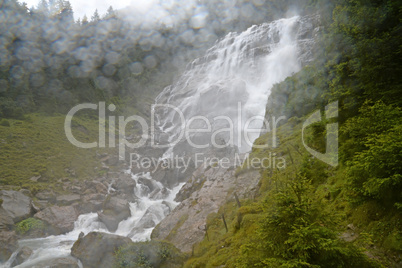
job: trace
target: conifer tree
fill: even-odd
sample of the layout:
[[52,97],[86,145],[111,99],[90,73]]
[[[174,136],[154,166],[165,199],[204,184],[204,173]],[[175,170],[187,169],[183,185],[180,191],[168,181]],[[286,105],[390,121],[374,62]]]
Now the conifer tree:
[[82,25],[84,25],[88,24],[88,19],[86,15],[84,15],[82,19]]
[[97,8],[91,18],[91,22],[96,22],[100,20],[100,18]]

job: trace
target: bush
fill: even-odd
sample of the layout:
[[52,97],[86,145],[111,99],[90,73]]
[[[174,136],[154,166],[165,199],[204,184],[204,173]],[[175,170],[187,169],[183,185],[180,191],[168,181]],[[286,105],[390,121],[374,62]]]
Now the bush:
[[2,119],[0,122],[1,127],[2,126],[9,127],[11,126],[9,121],[5,119]]
[[28,218],[16,224],[16,230],[18,234],[23,235],[29,232],[31,232],[35,230],[41,230],[41,231],[45,229],[45,225],[44,222],[38,219],[32,218]]

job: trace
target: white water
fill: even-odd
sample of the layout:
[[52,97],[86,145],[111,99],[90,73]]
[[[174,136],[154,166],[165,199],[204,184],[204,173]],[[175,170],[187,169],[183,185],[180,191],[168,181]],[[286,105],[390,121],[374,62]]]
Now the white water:
[[[14,267],[25,268],[32,267],[40,262],[57,258],[66,257],[70,256],[71,248],[81,232],[85,234],[95,231],[110,233],[103,223],[99,222],[97,213],[81,214],[75,224],[74,230],[66,234],[43,238],[20,240],[19,243],[20,248],[27,246],[33,250],[33,254],[24,263]],[[150,198],[151,191],[142,191],[146,186],[138,182],[139,176],[151,179],[149,174],[132,175],[133,180],[136,180],[137,186],[134,190],[135,194],[138,198],[137,203],[130,203],[131,215],[127,220],[120,222],[118,229],[113,233],[118,235],[127,236],[134,241],[144,241],[149,240],[153,227],[149,228],[141,229],[131,235],[130,233],[137,228],[147,210],[151,210],[154,223],[157,224],[169,213],[169,208],[164,204],[168,204],[172,209],[179,204],[174,201],[175,196],[183,185],[183,183],[175,187],[171,190],[167,190],[167,196],[164,198]],[[10,267],[18,252],[17,250],[3,266],[6,268]],[[156,187],[163,190],[163,185],[154,181]]]
[[[258,26],[254,26],[239,34],[231,33],[206,52],[205,56],[194,61],[176,83],[166,88],[156,99],[157,104],[167,104],[177,107],[183,114],[186,122],[196,116],[204,116],[212,125],[212,133],[190,133],[191,140],[196,144],[203,145],[208,143],[212,146],[211,134],[215,132],[221,132],[213,139],[222,141],[229,146],[237,146],[240,152],[245,152],[249,151],[254,141],[259,135],[258,130],[262,129],[267,100],[273,85],[300,70],[301,66],[300,51],[298,44],[298,36],[303,27],[300,17],[296,16],[288,19],[283,19]],[[180,117],[178,112],[169,107],[162,107],[157,112],[158,118],[157,122],[161,131],[167,133],[170,138],[169,142],[174,143],[180,135],[183,128],[183,121]],[[199,119],[190,124],[192,129],[206,129],[206,124]],[[168,153],[183,154],[183,150],[188,153],[188,146],[183,149],[177,148]],[[249,141],[245,140],[244,128],[257,130],[256,132],[248,134]],[[247,128],[247,121],[253,117],[257,118]],[[233,129],[231,136],[228,131],[216,131],[227,128]],[[230,119],[231,123],[221,117],[223,116]],[[220,116],[219,120],[213,119]]]
[[[232,141],[228,135],[221,132],[217,137],[223,140],[231,146],[237,146],[240,152],[250,151],[250,144],[245,141],[242,135],[246,121],[255,116],[264,117],[268,97],[272,86],[301,69],[301,54],[298,37],[303,25],[299,17],[287,18],[267,24],[252,27],[240,34],[231,33],[206,52],[205,56],[194,61],[175,84],[166,88],[156,99],[156,104],[169,104],[178,108],[187,120],[192,117],[201,115],[206,117],[212,124],[212,130],[227,128],[229,123],[224,120],[213,121],[216,116],[225,116],[231,120],[233,124],[234,136]],[[145,185],[138,182],[139,174],[131,177],[138,183],[134,193],[139,198],[137,202],[130,203],[131,217],[121,222],[115,234],[129,237],[134,241],[143,241],[149,239],[153,228],[139,228],[145,215],[157,225],[177,204],[174,200],[183,183],[168,191],[168,196],[152,197]],[[98,231],[110,233],[102,223],[98,221],[97,213],[90,213],[79,216],[73,231],[66,234],[38,239],[19,240],[20,247],[27,246],[33,249],[33,254],[27,261],[16,267],[31,267],[42,261],[70,255],[71,248],[81,232],[86,234],[92,231]],[[182,122],[174,111],[167,109],[160,109],[156,111],[157,119],[157,124],[162,132],[167,133],[169,141],[175,140],[181,131]],[[192,141],[199,144],[204,144],[210,141],[211,135],[199,132],[192,134]],[[164,154],[192,153],[185,150],[190,147],[179,148],[173,147]],[[264,123],[260,120],[256,120],[248,127],[259,130]],[[251,143],[258,137],[260,133],[256,132],[248,136]],[[4,267],[10,267],[17,253],[16,251]],[[204,124],[193,124],[190,128],[203,128]],[[164,188],[159,182],[153,181],[156,187]],[[149,174],[140,175],[152,180]]]

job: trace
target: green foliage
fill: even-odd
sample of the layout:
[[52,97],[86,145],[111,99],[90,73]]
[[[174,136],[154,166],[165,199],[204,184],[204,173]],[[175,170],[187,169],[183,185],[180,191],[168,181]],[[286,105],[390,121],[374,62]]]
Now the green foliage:
[[359,111],[359,116],[352,117],[349,119],[342,125],[340,130],[341,138],[340,147],[341,145],[341,160],[351,159],[355,153],[367,149],[367,145],[368,139],[372,139],[377,135],[384,133],[397,126],[402,124],[402,112],[400,108],[391,105],[387,105],[380,101],[373,103],[369,101],[366,101]]
[[341,99],[343,103],[349,102],[348,106],[357,104],[358,108],[366,99],[377,100],[382,100],[387,104],[394,104],[401,105],[400,93],[402,88],[400,75],[402,63],[401,50],[402,38],[400,34],[401,29],[400,19],[402,10],[400,2],[391,0],[381,1],[341,0],[334,10],[333,21],[331,32],[338,49],[343,52],[334,59],[333,78],[330,84],[333,99]]
[[11,126],[9,121],[6,119],[2,119],[0,122],[0,126],[9,127]]
[[[194,254],[186,263],[184,267],[214,267],[222,265],[230,267],[379,267],[378,263],[368,258],[363,252],[369,250],[373,243],[380,245],[389,240],[393,246],[393,250],[399,248],[398,239],[392,240],[390,235],[398,232],[399,228],[396,219],[389,226],[379,225],[378,229],[367,227],[371,222],[380,220],[386,222],[387,213],[366,217],[368,211],[383,211],[382,209],[364,208],[351,211],[345,198],[344,187],[347,177],[345,167],[334,169],[309,155],[302,149],[300,130],[303,119],[291,120],[280,127],[277,132],[280,143],[279,147],[268,150],[254,148],[249,157],[264,157],[271,151],[286,158],[286,170],[261,170],[261,188],[256,200],[241,200],[242,207],[238,208],[233,201],[227,203],[216,213],[210,214],[207,221],[208,235],[201,243],[194,245]],[[344,242],[339,235],[350,221],[367,231],[357,243]],[[271,138],[268,132],[257,139],[256,144],[263,144]],[[229,229],[227,234],[220,216],[224,212]],[[352,219],[347,220],[345,212],[356,216],[356,220]],[[364,237],[372,237],[372,240]]]
[[402,172],[402,141],[401,137],[402,129],[402,112],[399,107],[395,107],[391,105],[387,105],[380,101],[373,104],[366,102],[360,110],[360,115],[347,120],[341,129],[342,139],[341,151],[343,160],[347,160],[348,172],[351,194],[357,202],[361,201],[361,197],[369,198],[373,198],[384,204],[393,204],[401,202]]
[[45,230],[46,227],[44,222],[38,219],[34,218],[28,218],[16,224],[16,230],[18,234],[23,235],[36,230],[42,231]]
[[[101,167],[101,164],[95,153],[118,153],[112,149],[102,148],[83,149],[76,147],[69,142],[64,131],[64,116],[47,116],[36,114],[30,114],[30,120],[19,121],[21,120],[7,119],[10,123],[10,127],[0,127],[0,167],[1,173],[0,184],[14,186],[22,187],[30,190],[34,193],[43,188],[59,188],[58,180],[61,178],[83,179],[96,176]],[[98,122],[86,117],[82,117],[77,115],[73,121],[72,131],[75,138],[82,142],[91,142],[98,140]],[[42,176],[40,182],[31,181],[30,177]],[[68,171],[74,170],[74,174]]]
[[261,262],[269,267],[348,267],[353,263],[352,267],[375,267],[375,265],[370,263],[358,249],[345,244],[337,238],[335,226],[337,222],[336,217],[330,210],[326,201],[317,195],[311,181],[297,174],[294,180],[289,181],[286,187],[282,189],[275,194],[269,196],[265,201],[265,217],[260,226],[258,233],[262,243],[256,247],[264,251],[266,256]]
[[357,153],[355,157],[348,163],[349,169],[349,175],[351,179],[352,190],[367,197],[371,197],[385,203],[393,203],[402,202],[402,195],[401,197],[402,188],[402,125],[397,125],[385,133],[367,138],[366,145],[367,149]]
[[143,268],[168,267],[181,267],[185,257],[180,251],[168,242],[160,241],[149,241],[145,242],[141,242],[133,243],[128,246],[121,247],[116,253],[115,260],[116,267],[139,267]]
[[24,118],[23,116],[24,112],[22,108],[17,106],[17,105],[14,101],[9,98],[4,98],[0,96],[0,116],[7,118],[23,119]]

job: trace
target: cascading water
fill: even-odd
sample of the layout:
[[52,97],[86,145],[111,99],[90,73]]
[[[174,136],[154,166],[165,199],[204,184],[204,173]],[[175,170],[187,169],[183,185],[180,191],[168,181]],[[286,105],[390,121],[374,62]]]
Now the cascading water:
[[[157,116],[157,123],[161,132],[167,134],[169,143],[178,144],[167,153],[178,155],[191,154],[191,152],[199,152],[180,139],[186,122],[191,129],[204,129],[205,131],[188,133],[192,143],[197,145],[214,144],[231,146],[237,148],[241,152],[248,152],[253,142],[260,134],[256,131],[246,137],[244,132],[245,128],[256,130],[261,130],[267,100],[272,86],[299,70],[308,59],[308,47],[314,40],[312,36],[313,24],[306,23],[306,18],[297,16],[287,19],[283,19],[253,27],[240,34],[231,33],[207,51],[206,55],[192,62],[185,72],[176,83],[166,88],[156,99],[158,105]],[[207,131],[209,122],[212,128]]]
[[[141,183],[138,178],[142,177],[151,180],[149,173],[145,174],[132,175],[132,179],[136,181],[137,185],[134,190],[135,194],[138,199],[135,203],[130,203],[131,217],[121,222],[114,234],[130,237],[134,241],[144,241],[150,238],[153,227],[144,228],[144,220],[153,221],[152,226],[154,226],[162,220],[178,203],[173,200],[183,184],[179,184],[171,190],[164,188],[162,184],[156,181],[152,181],[155,190],[151,192],[147,185]],[[33,251],[32,255],[23,263],[14,267],[25,268],[30,268],[44,261],[70,256],[71,248],[81,232],[85,234],[95,231],[101,232],[110,233],[103,223],[99,221],[97,213],[81,214],[74,225],[74,230],[66,234],[43,238],[20,240],[19,243],[20,248],[25,246],[31,248]],[[18,252],[17,250],[3,266],[6,267],[11,267],[14,260]],[[152,195],[158,190],[164,190],[164,194]],[[127,173],[131,172],[127,169]]]
[[[247,121],[258,115],[260,119],[264,116],[266,103],[272,86],[299,70],[311,57],[311,45],[314,41],[314,27],[309,18],[294,17],[252,27],[240,34],[231,33],[206,52],[206,56],[193,61],[177,82],[163,90],[156,100],[160,106],[155,112],[160,135],[165,135],[170,142],[178,140],[183,124],[178,112],[162,105],[168,104],[177,108],[182,113],[185,120],[198,116],[204,116],[211,124],[211,133],[199,132],[191,133],[190,138],[196,144],[209,144],[214,137],[216,143],[227,144],[241,152],[249,151],[250,146],[241,135]],[[134,241],[142,241],[150,238],[153,227],[163,219],[177,204],[174,200],[183,183],[170,190],[165,188],[161,183],[153,180],[150,174],[131,174],[136,183],[135,194],[138,201],[130,203],[131,217],[121,222],[114,234],[130,237]],[[18,245],[30,247],[34,252],[26,261],[17,267],[32,267],[39,262],[56,258],[69,256],[71,248],[81,232],[86,234],[92,231],[111,232],[99,221],[96,212],[79,216],[72,233],[36,239],[20,240]],[[177,145],[171,147],[165,154],[188,155],[195,151],[181,140]],[[141,182],[140,177],[146,177],[161,194],[154,194],[145,183]],[[262,120],[253,120],[248,129],[260,129],[263,125]],[[233,127],[233,137],[223,130],[216,135],[211,135],[215,130]],[[190,128],[205,128],[205,121],[194,121]],[[16,251],[4,266],[10,268],[17,253]],[[259,133],[254,132],[249,138],[251,143],[258,137]]]

